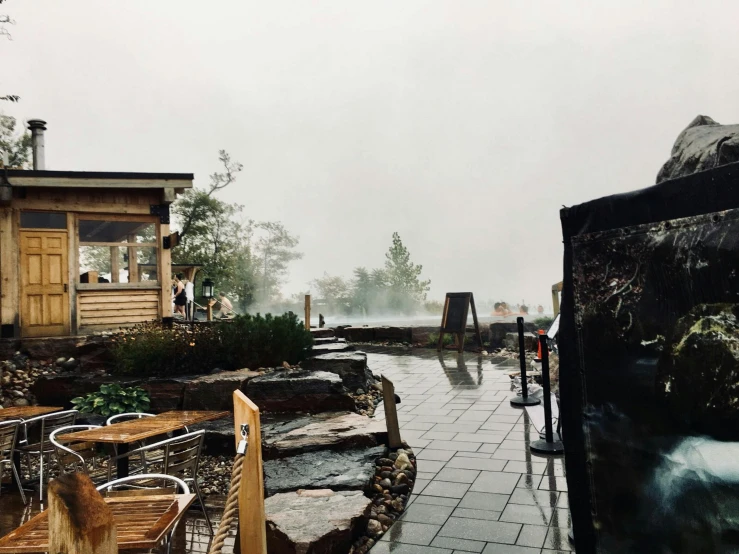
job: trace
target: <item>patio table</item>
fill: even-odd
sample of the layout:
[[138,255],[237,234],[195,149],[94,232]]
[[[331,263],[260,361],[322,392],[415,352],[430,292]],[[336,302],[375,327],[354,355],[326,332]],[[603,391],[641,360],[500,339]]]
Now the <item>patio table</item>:
[[0,421],[14,419],[26,420],[34,417],[51,413],[63,410],[63,407],[31,406],[17,406],[15,407],[6,408],[0,410]]
[[130,444],[156,436],[181,429],[189,425],[230,416],[232,412],[226,411],[199,411],[186,410],[182,411],[169,411],[155,416],[121,422],[99,428],[69,434],[64,436],[64,441],[75,440],[118,444],[117,478],[128,476],[129,471],[127,452]]
[[[111,509],[116,524],[118,549],[123,550],[156,548],[197,497],[193,494],[167,494],[165,495],[131,496],[115,496],[103,498]],[[32,519],[0,539],[0,553],[29,553],[48,552],[49,546],[48,509],[31,518]]]

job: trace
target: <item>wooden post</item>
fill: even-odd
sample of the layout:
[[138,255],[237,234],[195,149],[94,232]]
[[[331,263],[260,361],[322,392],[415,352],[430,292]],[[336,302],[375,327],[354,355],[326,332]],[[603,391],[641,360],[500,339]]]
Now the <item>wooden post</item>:
[[307,294],[309,295],[305,295],[305,328],[306,330],[310,330],[310,323],[311,299],[311,295]]
[[118,283],[120,275],[119,252],[119,246],[110,246],[111,266],[111,283]]
[[49,483],[48,491],[49,513],[48,517],[49,531],[49,552],[68,554],[118,554],[117,531],[112,512],[87,475],[80,473],[64,474]]
[[259,408],[240,391],[236,389],[233,394],[234,410],[235,442],[236,448],[241,438],[241,424],[249,424],[248,444],[242,468],[242,475],[239,493],[239,530],[240,552],[251,554],[267,554],[266,537],[266,526],[264,506],[264,488],[261,445],[261,434]]
[[207,305],[206,308],[206,316],[207,321],[212,321],[213,312],[212,309],[211,299],[208,299]]
[[390,449],[400,448],[402,444],[399,427],[395,397],[394,384],[383,375],[381,376],[382,382],[383,398],[388,436],[388,444]]
[[[164,319],[173,317],[172,298],[172,282],[171,259],[171,249],[167,249],[161,248],[162,242],[162,238],[169,235],[169,224],[159,224],[158,239],[159,266],[157,270],[158,279],[162,286],[161,297],[161,315]],[[137,260],[129,260],[129,266]]]

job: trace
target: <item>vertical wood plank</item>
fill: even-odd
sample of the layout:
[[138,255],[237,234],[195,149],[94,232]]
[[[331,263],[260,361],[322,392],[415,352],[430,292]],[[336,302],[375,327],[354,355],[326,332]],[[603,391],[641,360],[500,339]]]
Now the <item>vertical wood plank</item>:
[[159,280],[162,286],[161,297],[161,318],[171,318],[173,315],[172,307],[171,258],[171,250],[162,248],[162,237],[169,236],[170,230],[169,224],[160,224],[157,237],[158,245],[157,249],[159,262],[158,272]]
[[389,447],[394,449],[402,447],[402,442],[400,434],[395,397],[394,384],[383,375],[381,376],[382,382],[383,398],[388,436],[388,441]]
[[120,272],[119,247],[115,246],[109,247],[110,251],[111,261],[111,283],[119,283],[120,277]]
[[305,329],[310,331],[310,324],[311,304],[311,295],[305,295]]
[[20,296],[18,274],[18,243],[15,237],[14,228],[14,212],[10,207],[0,209],[0,291],[1,297],[0,302],[1,320],[2,324],[15,326],[15,335],[18,336],[19,316],[19,300]]
[[79,253],[78,238],[79,236],[77,218],[72,214],[67,214],[67,221],[68,243],[68,273],[69,293],[70,319],[70,331],[72,335],[77,335],[79,327],[79,316],[77,298],[76,285],[79,281]]
[[251,554],[267,554],[266,537],[266,527],[264,505],[264,489],[261,444],[261,433],[259,408],[252,402],[239,389],[233,392],[234,413],[235,447],[241,439],[241,423],[249,424],[248,445],[242,469],[242,478],[239,493],[239,535],[241,552]]
[[57,479],[51,481],[48,488],[49,514],[49,552],[69,554],[118,554],[117,531],[112,512],[94,486],[87,475],[80,473],[64,474]]

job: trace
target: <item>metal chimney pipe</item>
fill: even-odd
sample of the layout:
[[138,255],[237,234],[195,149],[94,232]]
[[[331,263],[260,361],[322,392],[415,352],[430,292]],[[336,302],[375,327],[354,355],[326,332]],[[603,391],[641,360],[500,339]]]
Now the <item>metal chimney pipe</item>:
[[39,119],[34,119],[27,122],[28,126],[31,131],[32,137],[33,167],[34,170],[45,170],[45,149],[44,132],[46,129],[46,121]]

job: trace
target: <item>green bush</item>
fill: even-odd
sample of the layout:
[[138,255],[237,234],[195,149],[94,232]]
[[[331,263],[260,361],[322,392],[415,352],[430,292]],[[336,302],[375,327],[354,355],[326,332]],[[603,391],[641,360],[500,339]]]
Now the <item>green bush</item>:
[[554,321],[554,318],[546,316],[542,316],[533,320],[534,325],[536,325],[538,330],[542,330],[547,331]]
[[135,327],[111,339],[111,351],[117,373],[132,375],[149,375],[164,376],[202,374],[217,368],[228,370],[279,366],[285,361],[293,365],[303,360],[309,354],[313,341],[311,333],[307,331],[294,313],[290,312],[281,316],[241,315],[229,321],[216,322],[211,325],[198,325],[165,329],[155,324],[148,324]]
[[[430,333],[428,340],[428,346],[431,347],[436,348],[438,344],[439,337],[439,333]],[[448,334],[445,334],[441,345],[445,346],[450,345],[454,343],[454,339],[452,335]]]
[[147,410],[151,402],[147,392],[139,387],[132,387],[124,388],[117,384],[103,384],[98,392],[90,393],[83,397],[76,397],[70,401],[80,412],[99,414],[107,417],[112,415],[130,412],[142,412]]

